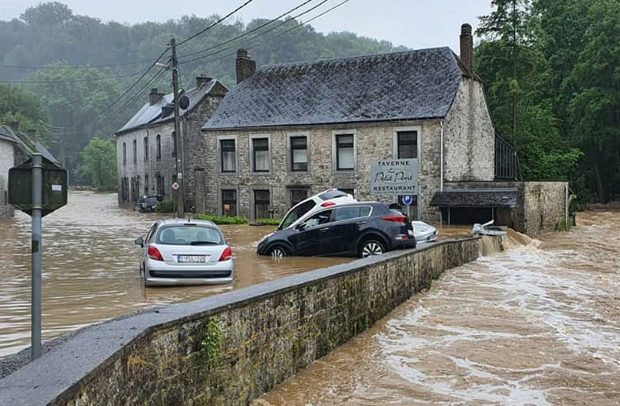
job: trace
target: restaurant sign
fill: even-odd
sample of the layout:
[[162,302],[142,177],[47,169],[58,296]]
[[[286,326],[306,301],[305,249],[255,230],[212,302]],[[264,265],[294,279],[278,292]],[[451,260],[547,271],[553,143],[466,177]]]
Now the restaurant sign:
[[370,171],[370,193],[374,195],[418,195],[418,159],[400,159],[398,160],[388,160],[372,161]]

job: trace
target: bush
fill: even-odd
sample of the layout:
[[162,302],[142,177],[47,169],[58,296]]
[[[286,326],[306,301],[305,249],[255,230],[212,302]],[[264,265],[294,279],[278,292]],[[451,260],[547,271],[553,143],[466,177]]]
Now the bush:
[[155,212],[160,213],[170,213],[174,212],[174,202],[171,200],[162,200],[164,201],[157,202],[155,206]]
[[267,218],[256,219],[256,224],[261,225],[271,225],[278,226],[281,221],[281,219]]
[[207,213],[203,213],[195,216],[196,219],[203,220],[207,220],[219,225],[240,224],[247,224],[248,220],[246,218],[237,216],[224,216],[212,215]]

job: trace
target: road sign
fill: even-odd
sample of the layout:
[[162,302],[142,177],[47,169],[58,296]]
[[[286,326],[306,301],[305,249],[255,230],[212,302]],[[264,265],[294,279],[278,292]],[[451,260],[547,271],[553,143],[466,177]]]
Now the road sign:
[[406,206],[410,206],[413,202],[413,197],[410,195],[405,195],[401,197],[401,199],[402,203]]
[[375,161],[371,163],[370,172],[370,193],[374,195],[418,195],[418,159],[401,159],[399,160],[385,160]]
[[177,182],[173,182],[172,186],[171,184],[172,189],[176,190],[175,191],[179,189],[179,184]]

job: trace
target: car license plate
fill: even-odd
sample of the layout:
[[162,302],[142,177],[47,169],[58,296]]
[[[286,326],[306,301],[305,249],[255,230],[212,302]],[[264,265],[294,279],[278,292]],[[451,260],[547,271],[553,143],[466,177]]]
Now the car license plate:
[[202,263],[206,263],[206,259],[207,257],[203,255],[178,255],[177,260],[178,263],[186,263],[193,264]]

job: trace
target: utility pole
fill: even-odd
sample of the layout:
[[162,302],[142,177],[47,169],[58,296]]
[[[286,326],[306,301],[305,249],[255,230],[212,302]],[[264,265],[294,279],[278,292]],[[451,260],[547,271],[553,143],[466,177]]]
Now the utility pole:
[[174,100],[174,132],[175,130],[176,160],[176,181],[180,187],[176,190],[177,195],[177,218],[184,218],[184,199],[183,158],[183,149],[182,135],[180,128],[179,105],[178,67],[178,63],[176,51],[176,42],[174,38],[172,38],[169,45],[170,45],[172,53],[172,59],[171,63],[172,71],[173,96]]

